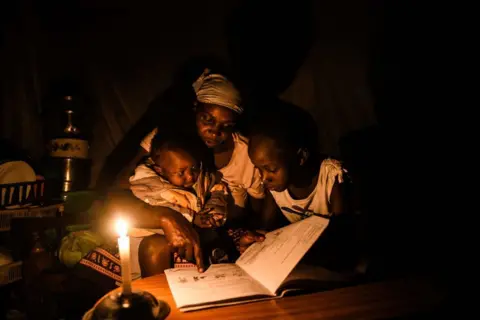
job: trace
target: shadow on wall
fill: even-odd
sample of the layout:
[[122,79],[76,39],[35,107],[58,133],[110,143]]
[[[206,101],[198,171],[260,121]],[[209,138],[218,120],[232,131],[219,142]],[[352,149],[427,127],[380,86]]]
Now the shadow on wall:
[[[434,69],[438,67],[432,58],[439,52],[424,41],[429,33],[424,27],[433,25],[424,21],[424,16],[418,15],[408,3],[390,3],[374,2],[378,20],[376,40],[372,47],[369,80],[375,102],[375,109],[379,125],[350,133],[340,141],[342,155],[346,160],[359,187],[363,212],[368,216],[369,251],[378,269],[378,274],[389,276],[428,270],[432,274],[448,265],[445,254],[447,221],[441,214],[447,210],[447,201],[441,195],[445,188],[445,176],[429,167],[432,161],[440,168],[443,156],[428,154],[430,149],[441,136],[431,127],[435,114],[430,113],[429,106],[436,106],[435,99],[439,99],[438,88],[432,85],[442,80],[428,69],[432,63]],[[424,113],[428,121],[420,122]],[[424,146],[423,141],[428,141],[428,147]],[[443,180],[438,183],[438,175]]]
[[311,1],[305,0],[280,2],[273,4],[256,1],[244,0],[227,20],[227,43],[233,71],[235,76],[234,80],[242,91],[245,96],[277,96],[286,90],[294,79],[296,73],[306,57],[313,43],[313,24],[312,5]]
[[300,108],[279,99],[279,95],[285,91],[293,82],[298,71],[312,46],[314,37],[313,26],[312,2],[308,0],[291,1],[273,4],[255,1],[245,0],[228,16],[226,33],[230,60],[232,66],[233,80],[242,93],[245,105],[245,113],[242,122],[238,124],[241,131],[248,132],[248,128],[259,111],[275,112],[275,108],[290,109]]

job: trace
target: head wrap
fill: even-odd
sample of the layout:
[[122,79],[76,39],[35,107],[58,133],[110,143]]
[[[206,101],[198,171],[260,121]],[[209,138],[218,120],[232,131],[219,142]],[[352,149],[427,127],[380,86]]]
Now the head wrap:
[[192,84],[198,101],[204,103],[219,105],[230,109],[239,114],[243,113],[243,108],[240,106],[241,102],[240,94],[233,84],[225,77],[219,74],[210,74],[210,69],[205,69],[202,75]]

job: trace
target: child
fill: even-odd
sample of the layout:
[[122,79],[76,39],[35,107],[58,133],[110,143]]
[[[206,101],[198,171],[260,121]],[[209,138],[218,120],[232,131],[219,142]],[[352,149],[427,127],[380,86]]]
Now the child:
[[203,169],[201,161],[197,160],[202,158],[201,143],[196,136],[180,132],[171,131],[157,134],[152,141],[152,147],[150,157],[136,168],[135,173],[130,179],[131,189],[135,196],[153,206],[163,206],[168,207],[180,213],[197,227],[202,240],[209,243],[202,244],[207,253],[212,251],[212,255],[208,257],[212,263],[219,259],[223,261],[226,257],[218,257],[218,248],[210,248],[218,238],[216,233],[205,229],[220,227],[225,224],[227,217],[227,200],[228,193],[226,185],[221,182],[217,182],[214,174]]
[[294,223],[311,215],[316,214],[332,218],[329,227],[319,240],[322,244],[315,259],[320,260],[329,260],[338,267],[347,263],[346,252],[351,246],[352,237],[355,232],[343,222],[344,218],[337,218],[345,213],[346,209],[344,202],[344,183],[345,171],[339,161],[331,158],[321,156],[317,151],[316,137],[317,133],[308,124],[310,120],[302,111],[294,109],[277,111],[273,120],[269,113],[255,121],[256,126],[252,128],[250,136],[249,153],[250,158],[254,164],[260,171],[265,188],[269,190],[266,197],[262,217],[263,226],[269,229],[278,228],[278,222],[281,217],[277,214],[279,209],[284,219],[284,223]]
[[156,135],[152,143],[151,156],[142,164],[137,167],[134,174],[130,179],[132,193],[140,199],[154,206],[165,206],[179,212],[189,221],[200,227],[221,227],[226,220],[226,205],[227,187],[222,183],[217,183],[214,174],[203,170],[201,162],[197,161],[201,152],[195,145],[196,137],[186,134],[171,132],[165,132]]

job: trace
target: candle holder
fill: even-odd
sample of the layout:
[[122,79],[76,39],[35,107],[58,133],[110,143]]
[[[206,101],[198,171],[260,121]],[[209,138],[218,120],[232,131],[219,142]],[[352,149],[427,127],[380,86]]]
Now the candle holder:
[[170,307],[166,302],[156,299],[150,292],[142,291],[126,295],[121,292],[112,294],[103,298],[97,305],[96,307],[83,317],[83,320],[127,320],[131,319],[160,320],[164,319],[170,314]]
[[83,320],[129,320],[133,319],[152,320],[163,320],[170,314],[170,306],[165,302],[157,299],[150,293],[146,291],[132,292],[132,288],[130,260],[130,242],[128,234],[128,225],[126,221],[119,219],[116,224],[116,228],[119,235],[118,242],[119,252],[121,264],[122,282],[122,291],[120,292],[111,294],[101,299],[94,308],[89,311],[84,315]]

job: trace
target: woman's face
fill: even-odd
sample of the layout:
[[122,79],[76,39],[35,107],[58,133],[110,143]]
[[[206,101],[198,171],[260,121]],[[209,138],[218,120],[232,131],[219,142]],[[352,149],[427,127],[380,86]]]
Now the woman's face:
[[204,104],[200,103],[197,107],[196,114],[196,122],[198,133],[201,138],[207,146],[207,147],[212,148],[216,147],[222,144],[230,138],[235,126],[237,114],[233,111],[225,107],[212,104]]

